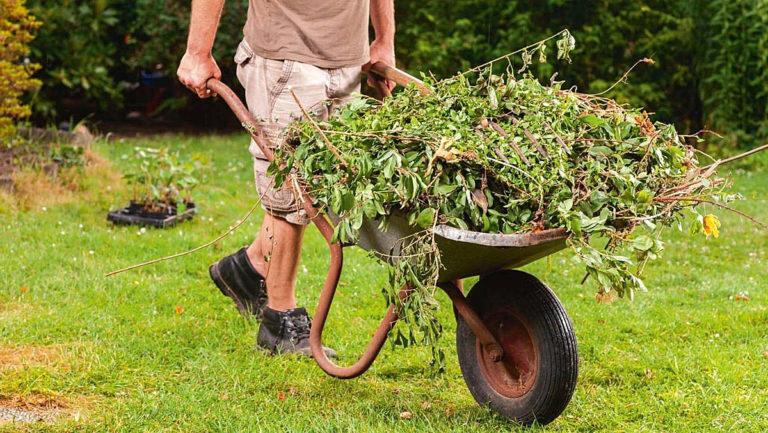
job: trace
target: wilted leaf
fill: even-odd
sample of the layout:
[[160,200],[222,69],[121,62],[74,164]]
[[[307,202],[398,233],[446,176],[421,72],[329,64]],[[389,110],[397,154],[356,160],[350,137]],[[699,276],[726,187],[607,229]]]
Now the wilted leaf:
[[479,206],[483,211],[483,213],[487,213],[488,209],[488,202],[484,192],[479,189],[472,190],[472,198],[473,202]]

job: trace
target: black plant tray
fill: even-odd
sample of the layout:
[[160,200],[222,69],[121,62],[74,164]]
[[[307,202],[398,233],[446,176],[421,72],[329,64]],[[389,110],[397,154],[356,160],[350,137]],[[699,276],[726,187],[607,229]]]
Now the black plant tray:
[[177,213],[175,206],[168,208],[166,212],[161,212],[153,213],[147,212],[139,205],[132,203],[127,207],[120,210],[108,213],[107,220],[113,223],[123,225],[137,225],[154,227],[159,228],[166,228],[171,227],[180,222],[191,219],[196,214],[196,208],[194,203],[191,202],[186,204],[186,210],[180,214]]

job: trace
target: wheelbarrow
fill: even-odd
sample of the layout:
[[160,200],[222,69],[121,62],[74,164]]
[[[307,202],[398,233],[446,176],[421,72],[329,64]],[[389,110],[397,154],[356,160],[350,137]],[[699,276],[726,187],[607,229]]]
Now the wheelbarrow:
[[[553,292],[534,276],[514,269],[563,249],[568,235],[563,228],[523,234],[493,234],[474,232],[438,224],[433,230],[443,265],[438,278],[438,285],[452,301],[457,321],[456,341],[459,364],[467,386],[477,402],[523,425],[550,423],[565,409],[574,392],[578,373],[577,343],[571,322],[565,310]],[[308,215],[326,241],[330,251],[330,264],[311,327],[310,340],[314,360],[323,371],[336,378],[349,379],[363,374],[372,365],[399,317],[395,306],[390,306],[365,351],[352,366],[342,367],[331,361],[322,349],[323,331],[338,284],[343,264],[343,245],[333,240],[335,217],[321,213],[305,190],[301,192],[302,204]],[[382,231],[376,221],[364,221],[357,246],[388,256],[396,256],[402,239],[420,229],[409,226],[404,218],[392,214],[386,231]],[[224,99],[270,162],[274,158],[270,141],[235,93],[220,81],[211,78],[207,87]],[[424,83],[404,72],[378,63],[369,72],[403,86],[414,85],[424,94],[431,92]],[[465,297],[461,279],[479,275],[479,280]],[[409,288],[404,286],[398,295],[403,299],[408,296]]]

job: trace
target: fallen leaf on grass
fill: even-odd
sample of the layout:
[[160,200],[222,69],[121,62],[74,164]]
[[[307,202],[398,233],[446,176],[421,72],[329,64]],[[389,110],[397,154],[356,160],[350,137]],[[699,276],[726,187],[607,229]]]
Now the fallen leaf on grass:
[[407,411],[404,411],[400,413],[400,419],[406,420],[410,420],[411,419],[413,415],[411,412]]
[[654,377],[654,374],[652,370],[647,368],[645,370],[645,378],[650,380],[651,379]]
[[277,395],[277,399],[280,401],[284,401],[286,397],[286,396],[285,392],[281,391],[278,391]]
[[183,314],[185,310],[183,306],[178,305],[175,307],[175,311],[176,315],[181,315]]
[[30,289],[26,286],[21,286],[19,290],[21,294],[27,293],[29,290]]
[[617,294],[614,290],[606,293],[601,291],[596,294],[595,298],[597,303],[607,305],[614,303],[618,298]]
[[768,359],[768,350],[767,350],[763,352],[762,355],[765,359]]
[[736,294],[733,299],[736,301],[750,301],[750,298],[748,293],[746,292],[740,292]]

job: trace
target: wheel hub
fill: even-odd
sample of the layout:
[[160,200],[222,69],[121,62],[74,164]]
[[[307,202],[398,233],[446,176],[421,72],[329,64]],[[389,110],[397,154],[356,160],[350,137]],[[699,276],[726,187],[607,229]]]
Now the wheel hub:
[[537,347],[532,336],[524,322],[518,319],[512,310],[496,311],[482,320],[499,343],[503,352],[502,360],[495,360],[493,354],[483,348],[479,341],[477,342],[478,358],[481,362],[482,371],[495,391],[504,396],[513,398],[520,397],[529,392],[535,383],[538,369],[538,354]]

